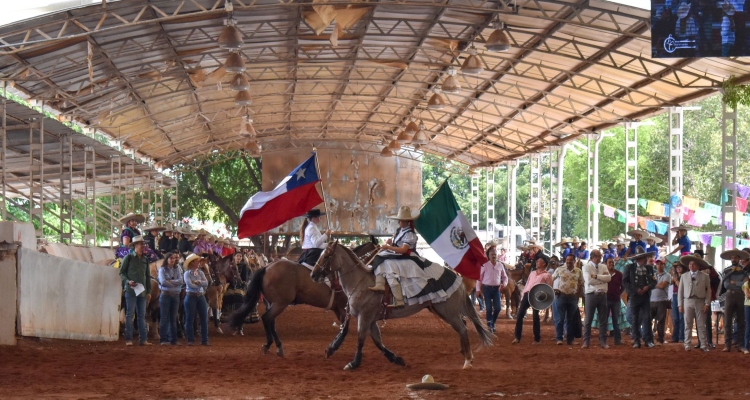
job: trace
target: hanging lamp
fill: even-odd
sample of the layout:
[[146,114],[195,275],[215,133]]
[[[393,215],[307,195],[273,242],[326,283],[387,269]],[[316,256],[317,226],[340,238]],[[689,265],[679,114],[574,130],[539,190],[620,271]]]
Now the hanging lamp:
[[426,132],[426,130],[423,122],[420,121],[419,129],[414,135],[411,141],[412,144],[417,145],[423,145],[429,143],[430,139]]
[[239,52],[234,51],[230,52],[224,65],[225,70],[230,73],[241,74],[246,70],[246,66],[244,61],[242,57]]
[[427,107],[432,110],[437,110],[444,109],[445,107],[445,101],[441,95],[435,89],[435,93],[429,98]]
[[448,74],[442,85],[442,89],[443,93],[456,94],[460,93],[461,86],[456,77],[456,70],[452,67],[450,67],[447,72]]
[[230,89],[234,91],[245,91],[249,89],[249,83],[247,79],[244,75],[240,73],[235,75],[232,79],[230,85]]
[[392,151],[387,147],[389,146],[385,146],[380,153],[381,156],[384,157],[392,157],[393,155]]
[[252,140],[245,144],[245,150],[252,154],[257,154],[261,152],[260,146],[258,144],[255,140]]
[[248,106],[252,104],[252,99],[249,91],[248,90],[238,91],[237,94],[234,100],[237,105],[242,106]]
[[394,139],[395,140],[391,140],[387,147],[391,150],[394,151],[399,150],[401,149],[401,145],[398,141]]
[[502,52],[507,51],[510,47],[510,43],[508,38],[504,30],[504,26],[503,22],[499,21],[494,24],[495,29],[489,37],[485,44],[486,49],[491,52]]
[[399,142],[409,142],[412,136],[406,129],[400,133],[396,139]]
[[479,74],[484,71],[481,62],[476,54],[476,49],[472,46],[469,50],[469,56],[465,60],[461,68],[461,72],[464,74],[474,75]]
[[236,50],[240,48],[244,43],[240,30],[235,26],[236,22],[235,20],[230,18],[225,21],[226,25],[220,34],[217,42],[222,49]]

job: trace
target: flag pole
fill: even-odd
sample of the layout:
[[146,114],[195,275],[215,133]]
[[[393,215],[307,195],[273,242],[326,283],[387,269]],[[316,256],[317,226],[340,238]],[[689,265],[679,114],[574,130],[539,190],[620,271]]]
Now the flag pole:
[[326,220],[328,226],[328,230],[331,230],[330,213],[329,215],[328,209],[324,186],[322,182],[322,176],[320,172],[319,161],[317,155],[317,150],[314,146],[313,151],[315,155],[315,162],[316,170],[319,180],[322,195],[323,199],[325,212],[327,216]]
[[433,192],[422,204],[420,207],[420,211],[424,206],[424,205],[428,203],[434,196],[443,186],[444,185],[448,183],[448,179],[452,176],[452,172]]

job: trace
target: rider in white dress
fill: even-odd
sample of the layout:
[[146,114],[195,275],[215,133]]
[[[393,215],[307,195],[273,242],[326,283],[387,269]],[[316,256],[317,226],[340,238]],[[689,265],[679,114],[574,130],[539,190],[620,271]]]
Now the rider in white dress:
[[297,262],[311,269],[312,269],[326,246],[328,238],[332,232],[328,229],[324,234],[319,231],[318,225],[320,221],[320,217],[326,214],[317,209],[311,209],[306,215],[306,219],[302,226],[300,234],[301,238],[301,246],[303,251]]

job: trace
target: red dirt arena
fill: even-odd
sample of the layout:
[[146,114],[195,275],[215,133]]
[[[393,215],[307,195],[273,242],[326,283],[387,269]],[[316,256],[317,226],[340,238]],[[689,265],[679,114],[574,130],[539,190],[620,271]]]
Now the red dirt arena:
[[[337,332],[333,314],[306,306],[289,307],[277,321],[277,328],[286,352],[286,359],[275,355],[275,347],[264,356],[259,348],[265,339],[261,323],[247,326],[243,337],[216,334],[210,327],[211,347],[159,346],[125,348],[123,340],[112,343],[54,340],[20,339],[17,347],[0,347],[0,398],[46,398],[69,399],[112,398],[290,399],[443,399],[464,398],[579,399],[583,398],[680,399],[729,399],[750,397],[750,357],[739,353],[684,351],[682,344],[670,344],[652,349],[633,349],[626,345],[603,350],[594,345],[586,351],[579,347],[557,346],[550,340],[554,331],[551,324],[543,324],[542,345],[532,346],[531,317],[527,317],[522,344],[511,346],[513,322],[500,318],[495,346],[475,351],[474,369],[462,371],[463,358],[459,352],[458,337],[450,327],[425,310],[409,319],[388,321],[382,329],[384,344],[407,361],[406,368],[391,364],[377,351],[370,338],[366,341],[362,366],[354,372],[342,371],[354,354],[356,335],[354,322],[342,348],[330,360],[323,357],[324,350]],[[435,381],[450,385],[445,391],[411,391],[405,385],[419,382],[424,374],[433,374]],[[475,332],[471,331],[472,347],[476,348],[479,341]]]

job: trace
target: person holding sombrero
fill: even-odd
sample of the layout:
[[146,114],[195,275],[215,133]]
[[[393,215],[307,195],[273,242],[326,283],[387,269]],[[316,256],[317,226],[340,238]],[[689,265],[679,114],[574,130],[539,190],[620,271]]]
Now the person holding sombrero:
[[709,351],[706,328],[706,319],[710,309],[711,295],[710,280],[708,275],[704,273],[700,273],[699,269],[710,269],[710,265],[699,257],[692,255],[687,255],[680,258],[680,263],[684,265],[688,265],[689,271],[681,276],[678,291],[678,302],[679,312],[684,313],[684,319],[685,329],[684,340],[685,350],[689,352],[692,348],[691,341],[693,323],[695,322],[700,346],[703,351]]
[[298,263],[302,264],[311,269],[313,268],[326,246],[327,241],[332,231],[328,229],[325,233],[321,233],[318,226],[322,215],[327,215],[319,209],[312,209],[306,213],[305,218],[300,230],[300,239],[301,247],[303,251],[297,261]]
[[719,296],[725,294],[724,314],[725,318],[725,346],[722,351],[727,352],[731,351],[733,339],[733,321],[736,317],[737,325],[738,350],[748,355],[748,349],[744,346],[745,327],[744,302],[745,298],[742,287],[744,283],[748,281],[749,277],[740,264],[740,260],[745,260],[750,258],[750,254],[736,248],[721,253],[721,258],[725,260],[731,260],[731,265],[724,270],[722,279],[719,289]]
[[404,305],[403,294],[398,274],[392,270],[384,270],[384,268],[379,268],[384,260],[409,260],[414,262],[406,263],[401,267],[423,268],[429,266],[429,262],[421,258],[416,251],[417,237],[414,226],[414,221],[419,215],[419,211],[413,211],[407,206],[401,206],[397,214],[387,218],[398,220],[399,227],[393,237],[387,240],[385,244],[380,248],[382,249],[374,259],[371,266],[375,274],[376,280],[375,286],[368,288],[373,291],[385,291],[385,286],[386,282],[390,285],[394,300],[392,307],[399,307]]
[[672,244],[676,246],[669,254],[677,253],[681,255],[689,255],[691,252],[691,243],[687,233],[692,228],[684,224],[679,225],[681,226],[671,228],[671,231],[677,232],[677,234],[673,240]]
[[[126,346],[132,346],[133,334],[133,319],[135,314],[138,314],[139,341],[140,345],[151,345],[147,341],[147,326],[145,316],[146,305],[150,296],[151,288],[151,279],[148,259],[144,251],[145,243],[141,235],[132,238],[129,244],[133,249],[133,253],[127,255],[123,258],[119,273],[123,284],[123,288],[125,292],[126,308],[126,325],[125,332]],[[143,290],[136,295],[135,288]]]
[[116,251],[116,257],[121,259],[132,252],[131,251],[130,244],[134,237],[141,236],[141,232],[137,227],[138,224],[145,221],[145,216],[141,214],[136,214],[131,212],[120,218],[120,222],[124,225],[121,231],[120,238],[120,246]]
[[635,229],[627,232],[628,235],[632,238],[626,251],[623,258],[627,260],[631,254],[635,254],[636,248],[640,246],[645,251],[647,244],[641,239],[649,236],[648,232],[639,229]]
[[653,266],[647,263],[651,253],[646,252],[643,246],[637,246],[634,253],[629,256],[629,262],[626,267],[623,277],[623,284],[628,294],[628,307],[631,313],[633,320],[632,328],[633,348],[641,348],[641,338],[645,341],[645,346],[651,348],[655,347],[651,323],[650,298],[651,291],[656,285]]

